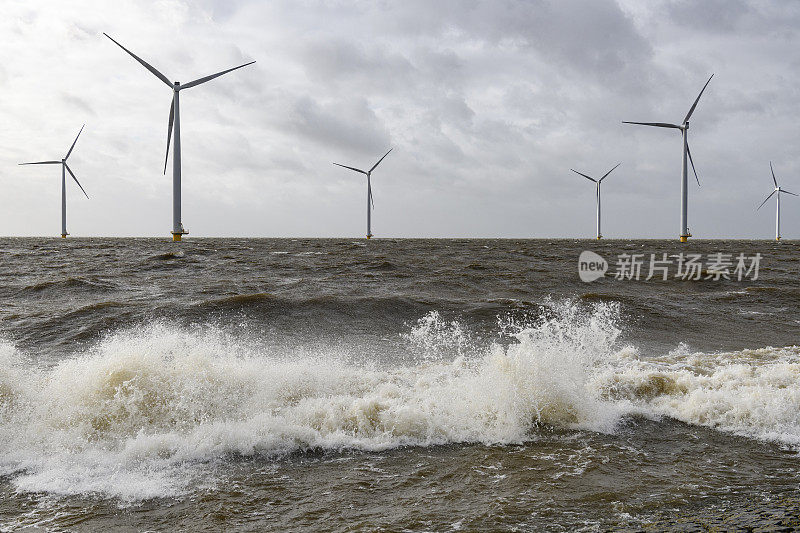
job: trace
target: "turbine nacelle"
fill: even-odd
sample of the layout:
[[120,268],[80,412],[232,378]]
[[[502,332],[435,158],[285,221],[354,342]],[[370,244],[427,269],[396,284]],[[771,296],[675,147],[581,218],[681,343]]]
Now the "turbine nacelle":
[[793,196],[798,196],[798,194],[792,192],[784,189],[778,185],[776,176],[775,175],[773,167],[772,162],[770,162],[771,177],[775,186],[773,190],[759,206],[756,210],[759,210],[772,196],[777,194],[776,200],[779,200],[781,193],[786,194]]

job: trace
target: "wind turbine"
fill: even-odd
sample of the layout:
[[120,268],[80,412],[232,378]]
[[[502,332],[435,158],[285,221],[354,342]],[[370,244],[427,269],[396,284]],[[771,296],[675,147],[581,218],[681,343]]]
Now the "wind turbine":
[[87,194],[68,165],[67,160],[71,154],[84,127],[85,127],[85,123],[81,128],[65,157],[59,161],[45,161],[26,163],[22,163],[19,165],[44,165],[59,164],[62,168],[61,193],[62,215],[62,226],[61,237],[66,238],[68,234],[66,227],[66,172],[68,172],[83,192],[87,199],[89,198]]
[[181,241],[181,236],[188,233],[184,230],[181,219],[181,152],[180,129],[180,111],[179,94],[181,90],[190,88],[207,82],[222,75],[254,63],[254,61],[182,84],[178,81],[172,82],[163,74],[105,33],[103,34],[131,56],[149,71],[172,89],[173,95],[169,116],[167,145],[164,172],[165,175],[169,153],[170,140],[174,133],[173,164],[173,226],[172,233],[174,241]]
[[793,193],[782,188],[778,185],[772,165],[770,161],[770,166],[772,177],[775,187],[771,194],[762,202],[757,209],[758,210],[774,195],[776,195],[776,241],[781,241],[780,228],[780,194],[783,193],[789,194],[794,196],[798,196],[798,194]]
[[375,169],[394,148],[390,148],[378,161],[375,165],[367,171],[337,163],[332,163],[338,166],[366,175],[367,179],[367,231],[366,238],[369,239],[372,237],[371,228],[371,209],[374,209],[374,202],[371,190],[371,174]]
[[572,169],[572,171],[588,179],[596,184],[596,217],[597,219],[596,224],[597,228],[596,235],[597,240],[602,239],[601,228],[601,201],[600,186],[602,181],[622,163],[618,163],[618,164],[597,180],[587,175]]
[[623,121],[623,123],[657,127],[677,129],[682,132],[683,148],[682,170],[681,181],[681,191],[680,242],[686,242],[691,235],[688,228],[688,178],[687,155],[692,167],[699,187],[699,180],[691,154],[688,143],[688,139],[689,121],[703,93],[713,77],[712,74],[697,97],[683,121],[680,125],[668,123],[652,123]]

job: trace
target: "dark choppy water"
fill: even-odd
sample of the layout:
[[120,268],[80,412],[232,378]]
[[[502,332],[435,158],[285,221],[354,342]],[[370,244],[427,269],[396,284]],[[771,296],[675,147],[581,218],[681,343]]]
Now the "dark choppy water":
[[[696,241],[684,246],[672,241],[412,240],[192,240],[175,244],[156,239],[0,239],[0,531],[32,526],[55,530],[310,530],[345,531],[564,530],[785,527],[800,526],[800,381],[800,271],[798,242]],[[762,253],[758,281],[579,281],[576,257],[586,248],[613,262],[619,253]]]

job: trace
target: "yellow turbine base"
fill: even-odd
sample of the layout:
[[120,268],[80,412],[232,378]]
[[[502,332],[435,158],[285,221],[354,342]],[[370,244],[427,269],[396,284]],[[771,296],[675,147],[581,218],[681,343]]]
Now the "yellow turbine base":
[[62,234],[61,237],[62,238],[66,238],[67,236],[66,234]]
[[177,233],[173,233],[173,242],[180,242],[182,239],[182,234]]
[[680,236],[680,242],[686,242],[688,241],[688,237],[686,236]]
[[367,234],[366,239],[371,239],[372,235],[368,235]]
[[778,243],[781,239],[781,237],[776,237],[776,241],[778,241]]

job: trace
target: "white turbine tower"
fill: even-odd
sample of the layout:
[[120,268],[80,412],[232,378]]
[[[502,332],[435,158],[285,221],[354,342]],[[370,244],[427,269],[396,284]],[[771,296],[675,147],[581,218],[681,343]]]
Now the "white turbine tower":
[[622,163],[618,163],[618,164],[597,180],[587,175],[572,169],[572,171],[588,179],[596,184],[596,237],[598,241],[602,238],[601,229],[601,197],[600,186],[603,180]]
[[88,195],[85,191],[68,165],[67,160],[72,152],[85,125],[81,127],[81,128],[65,157],[59,161],[45,161],[26,163],[22,163],[19,165],[42,165],[59,164],[62,168],[61,193],[62,221],[62,226],[61,237],[66,238],[68,234],[66,227],[66,172],[68,172],[88,199]]
[[713,77],[712,74],[697,97],[683,121],[680,125],[668,123],[652,123],[623,121],[623,123],[677,129],[682,132],[683,147],[681,188],[680,242],[686,242],[691,235],[688,228],[688,178],[687,155],[692,167],[699,187],[699,180],[691,154],[688,143],[689,120],[693,113],[703,93]]
[[772,177],[775,187],[772,193],[762,202],[757,209],[758,210],[774,195],[776,195],[776,231],[775,235],[776,241],[781,241],[780,226],[780,197],[781,193],[789,194],[790,195],[797,196],[799,195],[781,188],[778,184],[773,169],[772,162],[770,162],[770,168],[772,175]]
[[180,109],[179,94],[181,90],[193,87],[209,81],[222,75],[254,63],[254,61],[182,84],[176,81],[171,83],[167,77],[152,66],[134,54],[108,35],[103,34],[115,43],[148,70],[172,89],[173,95],[169,118],[167,144],[164,172],[165,175],[169,153],[170,140],[173,136],[174,130],[173,167],[173,226],[172,233],[174,241],[180,241],[183,234],[187,234],[183,227],[181,219],[181,150],[180,127]]
[[366,238],[369,239],[372,237],[371,228],[371,211],[374,207],[374,202],[371,190],[371,174],[375,169],[393,149],[393,147],[382,156],[375,165],[367,171],[337,163],[332,163],[338,166],[366,175],[367,179],[367,231]]

